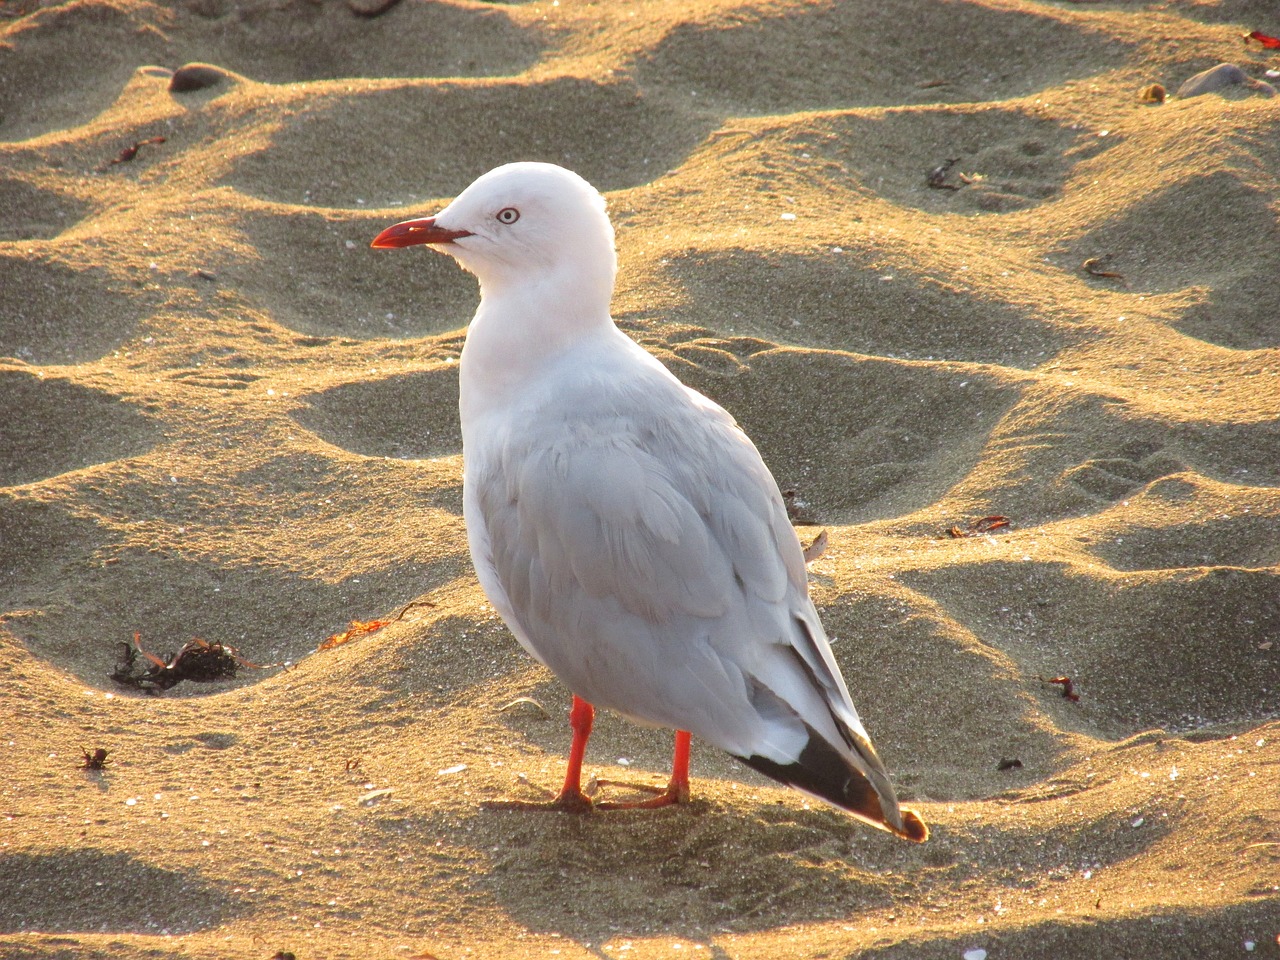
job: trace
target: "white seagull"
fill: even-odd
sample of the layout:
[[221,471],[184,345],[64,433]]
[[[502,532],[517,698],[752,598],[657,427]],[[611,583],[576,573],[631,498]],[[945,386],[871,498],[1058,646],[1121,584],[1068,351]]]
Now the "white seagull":
[[908,840],[925,841],[929,830],[916,812],[900,807],[890,780],[853,705],[808,590],[805,561],[776,483],[752,442],[723,408],[688,387],[616,327],[609,312],[616,271],[615,241],[604,198],[579,175],[552,164],[523,162],[500,166],[476,180],[437,216],[404,221],[382,231],[371,244],[379,249],[428,244],[451,256],[479,279],[482,300],[468,330],[459,371],[464,463],[464,514],[472,558],[484,592],[524,648],[565,682],[574,695],[570,716],[573,738],[566,781],[552,809],[591,809],[579,781],[595,703],[639,723],[677,731],[672,778],[664,793],[635,807],[687,801],[690,734],[709,742],[757,770]]

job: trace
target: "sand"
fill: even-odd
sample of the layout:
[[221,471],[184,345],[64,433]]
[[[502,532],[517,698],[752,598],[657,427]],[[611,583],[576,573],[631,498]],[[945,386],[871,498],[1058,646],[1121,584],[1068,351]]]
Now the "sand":
[[[1280,31],[1272,0],[1085,3],[1024,0],[478,2],[405,0],[370,18],[335,0],[11,1],[0,10],[0,957],[45,958],[883,958],[1280,957],[1280,101],[1255,85],[1145,103],[1139,93],[1230,61],[1261,83],[1280,56],[1240,36]],[[695,743],[695,803],[676,809],[569,816],[483,810],[483,800],[543,797],[564,775],[568,692],[520,650],[474,582],[461,515],[456,361],[477,294],[473,280],[431,250],[373,252],[367,242],[389,222],[435,211],[482,171],[516,158],[559,161],[605,190],[619,233],[618,322],[680,376],[737,415],[797,504],[805,540],[826,528],[830,549],[811,565],[812,587],[856,701],[901,791],[934,830],[922,847],[869,830]],[[133,634],[163,659],[197,636],[267,667],[151,693],[109,679]],[[665,782],[671,736],[602,715],[588,759],[593,777]],[[317,652],[326,637],[403,612],[394,623]],[[194,61],[216,69],[187,75],[197,88],[171,93],[171,71]],[[80,769],[96,749],[109,751],[104,770]]]

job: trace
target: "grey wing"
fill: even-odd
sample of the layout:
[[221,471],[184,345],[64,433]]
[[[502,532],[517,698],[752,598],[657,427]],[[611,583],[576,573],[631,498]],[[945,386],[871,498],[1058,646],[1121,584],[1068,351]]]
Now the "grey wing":
[[685,729],[737,755],[793,760],[814,728],[839,744],[845,727],[866,738],[808,596],[803,556],[774,481],[753,445],[724,410],[677,384],[678,391],[647,392],[611,406],[597,417],[560,425],[530,423],[519,440],[509,439],[474,480],[476,521],[483,524],[490,569],[503,594],[499,608],[524,644],[580,696],[642,722]]

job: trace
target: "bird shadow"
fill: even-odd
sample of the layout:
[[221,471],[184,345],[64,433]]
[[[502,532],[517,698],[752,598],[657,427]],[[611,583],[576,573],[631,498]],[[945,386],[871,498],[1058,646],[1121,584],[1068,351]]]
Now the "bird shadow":
[[191,871],[161,869],[128,854],[86,847],[55,849],[40,853],[16,852],[0,858],[0,890],[4,890],[4,906],[0,913],[0,934],[35,929],[48,932],[164,930],[178,934],[205,929],[233,918],[244,910],[241,900]]
[[1090,862],[1096,871],[1142,856],[1177,830],[1181,814],[1137,832],[1123,813],[1102,810],[1071,824],[1022,823],[924,811],[937,816],[929,843],[917,846],[860,826],[837,811],[745,792],[730,798],[718,795],[672,808],[568,814],[550,811],[473,809],[458,819],[459,810],[412,817],[396,826],[404,835],[431,837],[462,831],[472,854],[469,890],[495,903],[515,923],[532,932],[563,938],[591,949],[620,940],[658,936],[688,939],[710,949],[715,938],[874,915],[910,913],[921,903],[953,900],[978,881],[1016,883],[1028,893],[1061,882],[1061,863]]
[[[696,800],[680,807],[573,814],[535,810],[478,810],[465,824],[476,851],[488,861],[472,877],[472,891],[488,894],[519,926],[595,946],[613,939],[660,934],[681,937],[710,946],[711,937],[725,933],[769,930],[781,924],[828,920],[892,905],[900,880],[886,865],[909,873],[923,864],[922,854],[903,849],[902,842],[861,830],[839,814],[765,802],[741,810],[713,800]],[[429,826],[420,835],[435,835]]]

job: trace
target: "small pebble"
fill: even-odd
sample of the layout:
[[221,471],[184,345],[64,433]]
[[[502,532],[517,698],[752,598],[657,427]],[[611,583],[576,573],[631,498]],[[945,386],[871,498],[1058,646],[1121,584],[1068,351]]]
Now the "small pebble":
[[170,80],[169,91],[173,93],[183,93],[195,91],[214,86],[222,82],[227,76],[223,70],[215,66],[201,63],[189,63],[175,71]]
[[1153,83],[1143,88],[1140,94],[1140,100],[1145,103],[1161,104],[1165,102],[1167,94],[1166,89],[1160,83]]
[[980,948],[974,948],[965,951],[962,956],[964,960],[986,960],[987,954],[987,950]]

